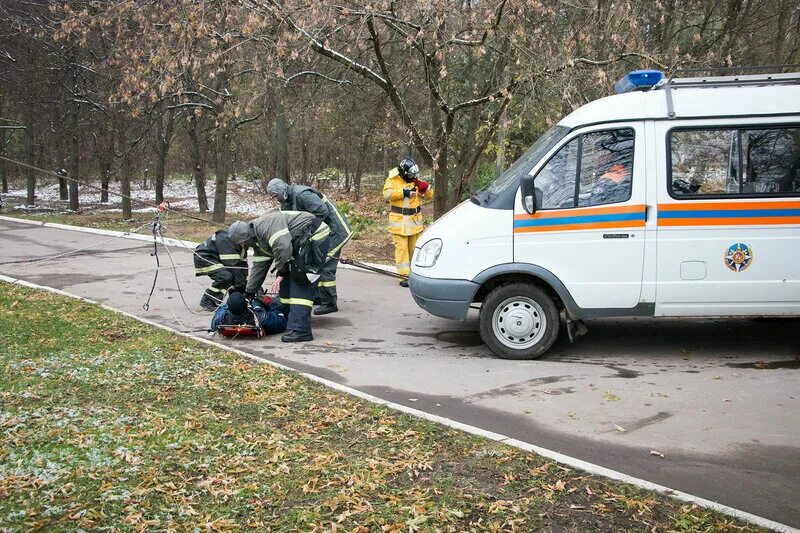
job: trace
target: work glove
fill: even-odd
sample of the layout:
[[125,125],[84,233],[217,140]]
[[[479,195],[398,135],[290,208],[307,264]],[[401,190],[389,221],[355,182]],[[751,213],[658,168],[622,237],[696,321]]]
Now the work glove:
[[255,293],[251,292],[245,292],[245,298],[248,302],[252,301],[255,296]]
[[411,189],[404,188],[403,190],[403,194],[405,198],[407,198],[411,196]]

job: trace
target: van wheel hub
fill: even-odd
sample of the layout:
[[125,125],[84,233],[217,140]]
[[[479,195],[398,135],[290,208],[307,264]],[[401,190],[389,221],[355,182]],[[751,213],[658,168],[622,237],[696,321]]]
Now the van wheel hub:
[[497,339],[506,346],[513,349],[524,349],[534,345],[541,340],[547,325],[547,321],[544,311],[538,303],[528,297],[514,297],[506,300],[495,309],[492,322],[494,333]]

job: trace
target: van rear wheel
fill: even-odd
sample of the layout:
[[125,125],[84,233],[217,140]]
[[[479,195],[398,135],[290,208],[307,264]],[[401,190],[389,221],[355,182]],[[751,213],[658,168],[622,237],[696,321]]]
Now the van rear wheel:
[[557,309],[551,297],[534,285],[525,283],[508,283],[497,287],[486,296],[480,310],[480,332],[483,340],[491,350],[501,358],[517,360],[536,359],[545,353],[552,345],[558,336],[560,323]]

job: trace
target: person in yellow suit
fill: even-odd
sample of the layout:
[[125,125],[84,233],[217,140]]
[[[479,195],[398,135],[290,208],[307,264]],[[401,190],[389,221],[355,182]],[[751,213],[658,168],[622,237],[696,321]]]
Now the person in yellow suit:
[[399,165],[391,170],[383,188],[383,194],[386,201],[390,203],[390,210],[387,230],[391,234],[395,249],[395,260],[398,273],[406,277],[399,282],[401,286],[408,287],[407,277],[410,273],[411,260],[418,236],[423,230],[423,218],[421,213],[420,198],[432,198],[433,191],[427,182],[419,180],[419,169],[416,163],[410,158],[404,158]]

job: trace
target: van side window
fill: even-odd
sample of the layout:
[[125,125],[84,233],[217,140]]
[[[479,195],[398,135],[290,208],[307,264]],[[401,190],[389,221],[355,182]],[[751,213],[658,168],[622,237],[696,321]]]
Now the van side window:
[[625,129],[596,132],[583,135],[580,177],[580,187],[578,195],[578,206],[593,206],[627,201],[631,197],[634,133],[633,129]]
[[580,139],[579,137],[572,140],[558,151],[548,162],[536,176],[534,183],[537,190],[537,208],[542,209],[568,208],[574,207],[575,187]]
[[787,128],[708,129],[676,130],[670,133],[671,166],[669,179],[670,193],[673,197],[732,196],[788,195],[800,194],[800,128]]
[[631,196],[634,147],[634,130],[629,128],[586,133],[578,136],[562,147],[536,175],[534,183],[537,190],[538,209],[554,209],[601,205],[627,201]]

